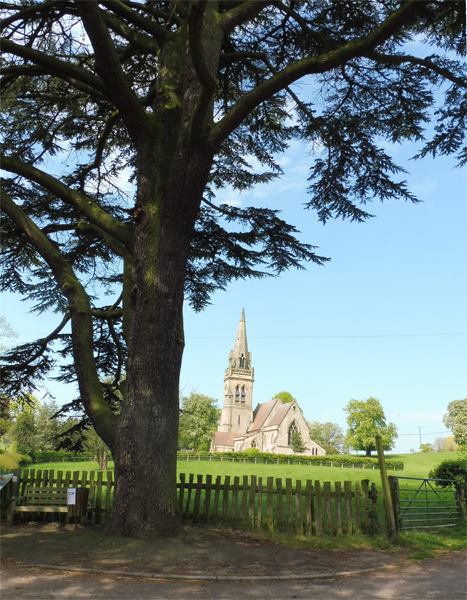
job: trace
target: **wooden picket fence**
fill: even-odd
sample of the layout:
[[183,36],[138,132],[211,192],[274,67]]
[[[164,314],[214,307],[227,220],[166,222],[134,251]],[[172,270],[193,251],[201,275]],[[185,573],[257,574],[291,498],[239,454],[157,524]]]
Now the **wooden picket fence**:
[[110,515],[114,484],[113,471],[73,471],[75,472],[57,470],[25,469],[22,474],[20,468],[13,472],[13,477],[11,493],[12,496],[19,496],[24,495],[26,486],[47,487],[86,487],[95,486],[95,524],[105,524]]
[[228,527],[258,529],[266,528],[271,532],[275,531],[294,533],[310,536],[327,532],[333,534],[346,534],[375,529],[377,495],[375,485],[367,480],[353,483],[349,481],[335,482],[333,490],[331,483],[307,480],[304,484],[298,480],[293,488],[291,479],[285,479],[285,487],[281,478],[268,477],[264,482],[262,478],[244,476],[241,484],[239,477],[234,477],[232,483],[229,476],[225,476],[224,481],[218,476],[215,482],[209,474],[203,482],[203,475],[198,475],[195,483],[193,473],[187,478],[182,472],[178,486],[179,498],[179,508],[184,520],[194,523],[220,524]]
[[[336,482],[305,481],[297,480],[294,488],[291,479],[280,479],[243,476],[241,483],[239,477],[217,476],[215,480],[209,475],[189,475],[181,473],[177,484],[179,508],[184,521],[194,524],[221,525],[234,528],[263,529],[311,536],[325,533],[338,534],[350,534],[374,528],[377,506],[377,494],[374,483],[370,484],[369,480]],[[12,496],[23,495],[27,485],[39,487],[84,487],[95,486],[95,524],[105,524],[110,516],[113,494],[114,480],[112,471],[72,471],[25,469],[22,474],[19,469],[14,471],[11,492]]]

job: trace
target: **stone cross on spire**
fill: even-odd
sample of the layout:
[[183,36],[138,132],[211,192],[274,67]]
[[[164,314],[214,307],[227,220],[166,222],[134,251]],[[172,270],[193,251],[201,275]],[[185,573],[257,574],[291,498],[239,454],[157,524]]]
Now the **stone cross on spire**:
[[244,308],[242,312],[240,320],[236,339],[234,349],[229,354],[229,368],[249,370],[251,369],[251,355],[248,351],[245,316]]

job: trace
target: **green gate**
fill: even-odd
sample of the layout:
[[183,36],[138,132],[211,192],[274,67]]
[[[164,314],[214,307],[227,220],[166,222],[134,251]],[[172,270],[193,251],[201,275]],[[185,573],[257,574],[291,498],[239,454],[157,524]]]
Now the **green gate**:
[[[438,527],[452,527],[457,525],[461,516],[460,496],[456,480],[402,477],[393,477],[396,481],[395,506],[396,520],[399,526],[399,530],[431,528]],[[449,488],[441,488],[436,486],[437,481],[445,484],[451,484]]]

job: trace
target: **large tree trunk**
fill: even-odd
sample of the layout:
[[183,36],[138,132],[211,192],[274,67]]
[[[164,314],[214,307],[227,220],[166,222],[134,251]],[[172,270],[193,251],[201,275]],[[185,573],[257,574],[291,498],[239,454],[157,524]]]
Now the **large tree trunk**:
[[[180,525],[176,492],[176,467],[179,409],[179,377],[184,346],[183,313],[184,286],[187,260],[196,217],[209,172],[211,159],[189,148],[179,152],[168,177],[151,171],[149,160],[141,169],[138,203],[141,208],[136,219],[135,256],[133,270],[133,285],[130,296],[130,343],[124,406],[120,417],[114,454],[116,486],[111,520],[107,528],[109,533],[140,538],[173,533]],[[159,185],[164,178],[166,183],[161,198]]]
[[[126,372],[125,399],[119,421],[114,454],[116,486],[111,520],[107,528],[109,533],[137,537],[171,534],[180,526],[176,488],[176,470],[179,412],[179,379],[184,346],[183,317],[184,288],[187,262],[196,219],[210,172],[214,151],[206,142],[208,127],[212,123],[213,93],[203,93],[192,60],[187,55],[187,41],[178,35],[173,44],[166,44],[161,61],[171,54],[171,62],[177,59],[186,69],[168,67],[164,72],[167,87],[173,89],[181,103],[170,111],[162,110],[157,125],[138,143],[138,189],[134,217],[136,225],[130,306],[129,354]],[[215,74],[222,35],[218,32],[199,38],[208,40],[213,47],[206,54],[205,67]],[[158,116],[157,102],[166,107],[167,98],[159,93],[153,113]],[[216,20],[208,19],[208,25],[216,26]],[[209,9],[209,2],[201,10]]]

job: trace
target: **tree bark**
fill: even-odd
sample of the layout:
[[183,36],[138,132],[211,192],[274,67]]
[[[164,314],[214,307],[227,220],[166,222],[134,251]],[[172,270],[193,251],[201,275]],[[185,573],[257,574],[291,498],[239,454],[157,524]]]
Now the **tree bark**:
[[176,488],[176,467],[179,409],[179,377],[184,346],[183,315],[184,286],[187,260],[196,217],[209,173],[212,158],[188,146],[179,149],[168,176],[160,171],[147,156],[140,168],[138,199],[139,209],[136,224],[132,285],[130,296],[130,342],[125,391],[125,400],[119,420],[114,458],[116,486],[111,520],[107,528],[108,533],[141,538],[174,533],[180,525]]

